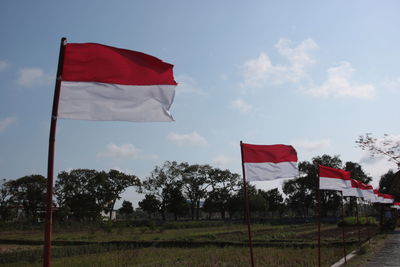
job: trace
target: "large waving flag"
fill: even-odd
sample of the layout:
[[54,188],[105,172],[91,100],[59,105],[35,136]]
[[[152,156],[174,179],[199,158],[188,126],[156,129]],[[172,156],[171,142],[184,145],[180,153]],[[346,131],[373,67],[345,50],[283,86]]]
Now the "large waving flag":
[[58,114],[58,118],[70,119],[143,122],[174,121],[169,111],[174,98],[176,83],[173,76],[173,65],[166,63],[155,57],[142,53],[94,43],[71,43],[66,45],[61,76],[62,77],[60,98]]
[[292,146],[279,144],[277,145],[258,145],[242,143],[241,147],[242,151],[242,161],[244,165],[246,180],[251,181],[258,181],[271,180],[283,178],[291,178],[299,175],[297,164],[297,152]]
[[351,174],[350,172],[339,169],[329,167],[325,166],[319,165],[319,189],[328,190],[334,190],[341,191],[345,189],[351,188]]

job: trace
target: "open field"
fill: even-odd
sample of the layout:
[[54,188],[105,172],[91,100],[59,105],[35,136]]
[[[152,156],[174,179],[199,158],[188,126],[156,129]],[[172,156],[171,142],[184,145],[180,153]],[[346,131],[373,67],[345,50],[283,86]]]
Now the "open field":
[[[53,266],[174,266],[178,264],[185,266],[247,266],[249,262],[249,250],[247,246],[247,227],[242,224],[226,224],[220,223],[198,224],[182,223],[167,227],[154,225],[137,227],[121,226],[55,229],[53,237]],[[252,226],[254,246],[254,255],[257,266],[313,266],[317,264],[317,251],[316,247],[317,229],[314,223],[307,224],[281,225],[256,224]],[[0,232],[0,266],[41,266],[43,232],[39,229],[30,230],[10,230]],[[341,229],[333,224],[323,224],[321,228],[322,258],[323,266],[328,266],[335,262],[343,256]],[[356,227],[349,225],[346,229],[346,243],[347,251],[354,249],[358,242],[358,232]],[[362,237],[377,231],[375,226],[362,227]]]

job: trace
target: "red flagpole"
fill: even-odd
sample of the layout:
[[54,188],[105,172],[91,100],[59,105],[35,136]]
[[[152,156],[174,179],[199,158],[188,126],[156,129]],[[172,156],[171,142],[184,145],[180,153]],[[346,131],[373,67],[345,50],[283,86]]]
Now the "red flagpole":
[[317,219],[318,231],[318,266],[320,267],[321,265],[321,248],[320,235],[321,229],[320,231],[321,226],[320,221],[320,180],[319,175],[320,177],[320,173],[319,164],[317,167],[317,193],[317,211],[318,215]]
[[54,169],[54,158],[55,144],[56,128],[58,111],[58,107],[60,94],[61,76],[64,58],[64,54],[66,42],[66,38],[62,37],[60,45],[57,73],[53,103],[51,121],[50,129],[48,158],[47,187],[46,206],[47,204],[46,213],[46,223],[44,237],[45,240],[43,258],[43,267],[51,267],[51,250],[52,228],[52,211],[53,189],[53,185],[54,181],[53,177]]
[[344,226],[345,228],[344,221],[344,202],[343,204],[344,200],[343,193],[341,190],[341,198],[342,214],[342,236],[343,248],[343,252],[344,256],[345,264],[347,264],[346,254],[345,239],[345,230]]
[[242,164],[243,181],[244,185],[244,203],[246,215],[247,224],[248,232],[249,247],[250,251],[251,262],[251,266],[254,267],[254,261],[252,244],[252,240],[250,224],[250,211],[248,198],[246,180],[245,171],[243,159],[243,150],[242,141],[240,141],[241,152]]
[[356,197],[356,217],[357,223],[358,235],[358,239],[359,247],[361,247],[361,242],[360,229],[359,214],[358,205],[358,201]]

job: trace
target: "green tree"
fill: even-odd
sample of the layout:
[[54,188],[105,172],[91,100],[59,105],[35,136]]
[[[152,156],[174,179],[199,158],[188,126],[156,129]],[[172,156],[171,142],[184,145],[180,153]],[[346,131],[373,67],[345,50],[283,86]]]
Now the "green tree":
[[190,208],[192,220],[193,220],[196,212],[196,219],[199,219],[200,201],[205,198],[207,193],[207,189],[211,184],[211,179],[210,174],[212,170],[211,166],[207,165],[200,165],[196,164],[194,165],[190,165],[186,163],[183,163],[183,173],[182,177],[183,185],[183,190],[185,195],[190,203]]
[[26,218],[33,221],[38,219],[41,213],[43,214],[45,210],[46,188],[47,183],[47,179],[41,175],[28,175],[15,180],[8,181],[6,184],[9,190],[11,196],[9,200],[13,206],[22,207]]
[[167,161],[161,166],[156,166],[147,179],[143,181],[142,185],[139,190],[139,194],[145,192],[145,193],[156,196],[161,203],[160,207],[160,211],[162,215],[163,220],[166,220],[167,200],[170,188],[175,186],[173,185],[182,180],[182,176],[184,165],[179,164],[175,161]]
[[118,213],[124,216],[124,217],[128,217],[133,214],[134,210],[133,207],[132,202],[125,200],[124,200],[121,207],[118,211],[120,212]]
[[12,196],[8,185],[5,179],[4,178],[1,182],[0,180],[0,219],[5,221],[6,220],[10,218],[12,213],[11,200],[11,196]]
[[372,177],[369,176],[365,173],[360,164],[352,162],[351,163],[350,161],[345,163],[345,167],[344,169],[351,172],[351,178],[363,182],[361,183],[368,184],[372,181]]
[[[257,214],[266,212],[268,205],[267,201],[264,197],[262,190],[257,190],[254,185],[252,185],[247,182],[246,187],[247,185],[247,193],[250,213],[252,214],[252,218],[257,217]],[[245,201],[244,188],[242,185],[239,190],[228,200],[227,210],[232,218],[235,213],[239,213],[244,219],[245,213],[244,211],[245,207]]]
[[[140,180],[136,176],[132,175],[128,175],[124,173],[117,170],[110,170],[106,175],[106,179],[102,181],[101,186],[99,186],[99,192],[98,193],[102,195],[104,199],[106,209],[109,213],[109,218],[111,221],[112,212],[114,209],[115,204],[118,199],[120,199],[120,195],[130,186],[140,186]],[[104,171],[103,174],[104,176]]]
[[175,220],[178,220],[178,216],[179,217],[187,215],[189,208],[189,206],[182,192],[182,185],[183,185],[182,181],[178,181],[176,182],[168,185],[165,189],[165,199],[166,207],[167,211],[173,213],[174,215]]
[[155,195],[150,194],[146,194],[144,199],[140,201],[139,202],[138,204],[141,209],[148,214],[149,218],[151,218],[152,214],[154,214],[161,211],[161,203],[157,198]]
[[58,178],[55,187],[55,193],[57,200],[59,206],[65,208],[71,212],[76,220],[80,221],[88,219],[93,220],[100,217],[100,213],[106,202],[101,197],[101,183],[106,179],[104,173],[100,173],[95,170],[85,169],[75,169],[68,172],[67,171],[63,171],[58,174]]
[[111,218],[115,203],[120,198],[120,194],[130,186],[137,186],[140,184],[140,180],[134,175],[128,175],[116,170],[111,170],[108,172],[85,169],[76,169],[69,172],[64,171],[59,173],[55,188],[55,194],[59,205],[62,209],[71,211],[77,220],[83,220],[88,219],[93,220],[100,217],[100,212],[103,211],[109,212]]
[[225,213],[227,210],[227,206],[230,199],[233,195],[239,188],[240,184],[240,177],[237,173],[232,173],[228,170],[222,170],[218,168],[213,168],[210,172],[210,182],[211,190],[207,194],[203,207],[204,211],[211,213],[218,211],[221,215],[222,218],[225,218]]
[[[309,216],[309,211],[314,205],[316,194],[318,179],[318,165],[321,165],[339,169],[342,168],[342,162],[338,156],[321,155],[313,158],[312,162],[304,161],[299,163],[299,170],[303,177],[301,177],[285,181],[283,187],[283,191],[287,196],[287,203],[289,207],[302,216]],[[335,212],[340,205],[340,198],[336,191],[322,190],[321,189],[320,194],[321,215],[326,216],[329,211]]]
[[266,191],[260,191],[260,194],[264,197],[267,202],[268,206],[268,211],[271,212],[272,218],[274,214],[274,212],[280,211],[279,210],[281,203],[282,205],[283,199],[282,195],[277,188]]
[[393,170],[389,170],[389,171],[381,176],[379,183],[379,191],[386,194],[390,194],[395,196],[396,197],[396,201],[400,200],[400,171],[396,172],[396,174]]

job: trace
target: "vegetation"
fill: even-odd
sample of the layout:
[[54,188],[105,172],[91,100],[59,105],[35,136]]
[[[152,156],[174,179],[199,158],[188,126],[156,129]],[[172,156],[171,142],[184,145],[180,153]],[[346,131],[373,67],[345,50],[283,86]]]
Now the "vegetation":
[[[246,266],[249,261],[249,253],[247,241],[247,229],[243,224],[231,223],[224,223],[220,221],[193,221],[189,222],[171,222],[167,224],[149,224],[135,227],[129,226],[128,222],[123,226],[120,222],[109,225],[109,229],[104,228],[100,225],[88,227],[85,223],[86,230],[82,228],[56,228],[54,235],[53,260],[54,266],[86,266],[90,261],[102,266],[155,266],[159,265],[168,266],[178,263],[185,265],[190,261],[192,266]],[[315,240],[317,229],[314,223],[304,224],[272,225],[266,224],[252,224],[252,229],[254,240],[254,254],[256,262],[261,266],[312,266],[316,265],[316,244]],[[0,256],[0,265],[5,266],[35,266],[40,265],[42,254],[41,246],[43,237],[40,229],[27,231],[2,231],[2,244],[0,248],[4,249]],[[334,224],[323,224],[321,228],[322,232],[322,258],[324,266],[329,266],[342,257],[341,238],[341,229]],[[357,244],[357,229],[351,227],[346,230],[347,248],[352,250]],[[369,231],[370,236],[376,231],[377,227],[370,226]],[[366,236],[367,230],[365,226],[361,228],[362,236]],[[3,251],[13,243],[14,250]],[[17,245],[24,249],[15,250]]]

